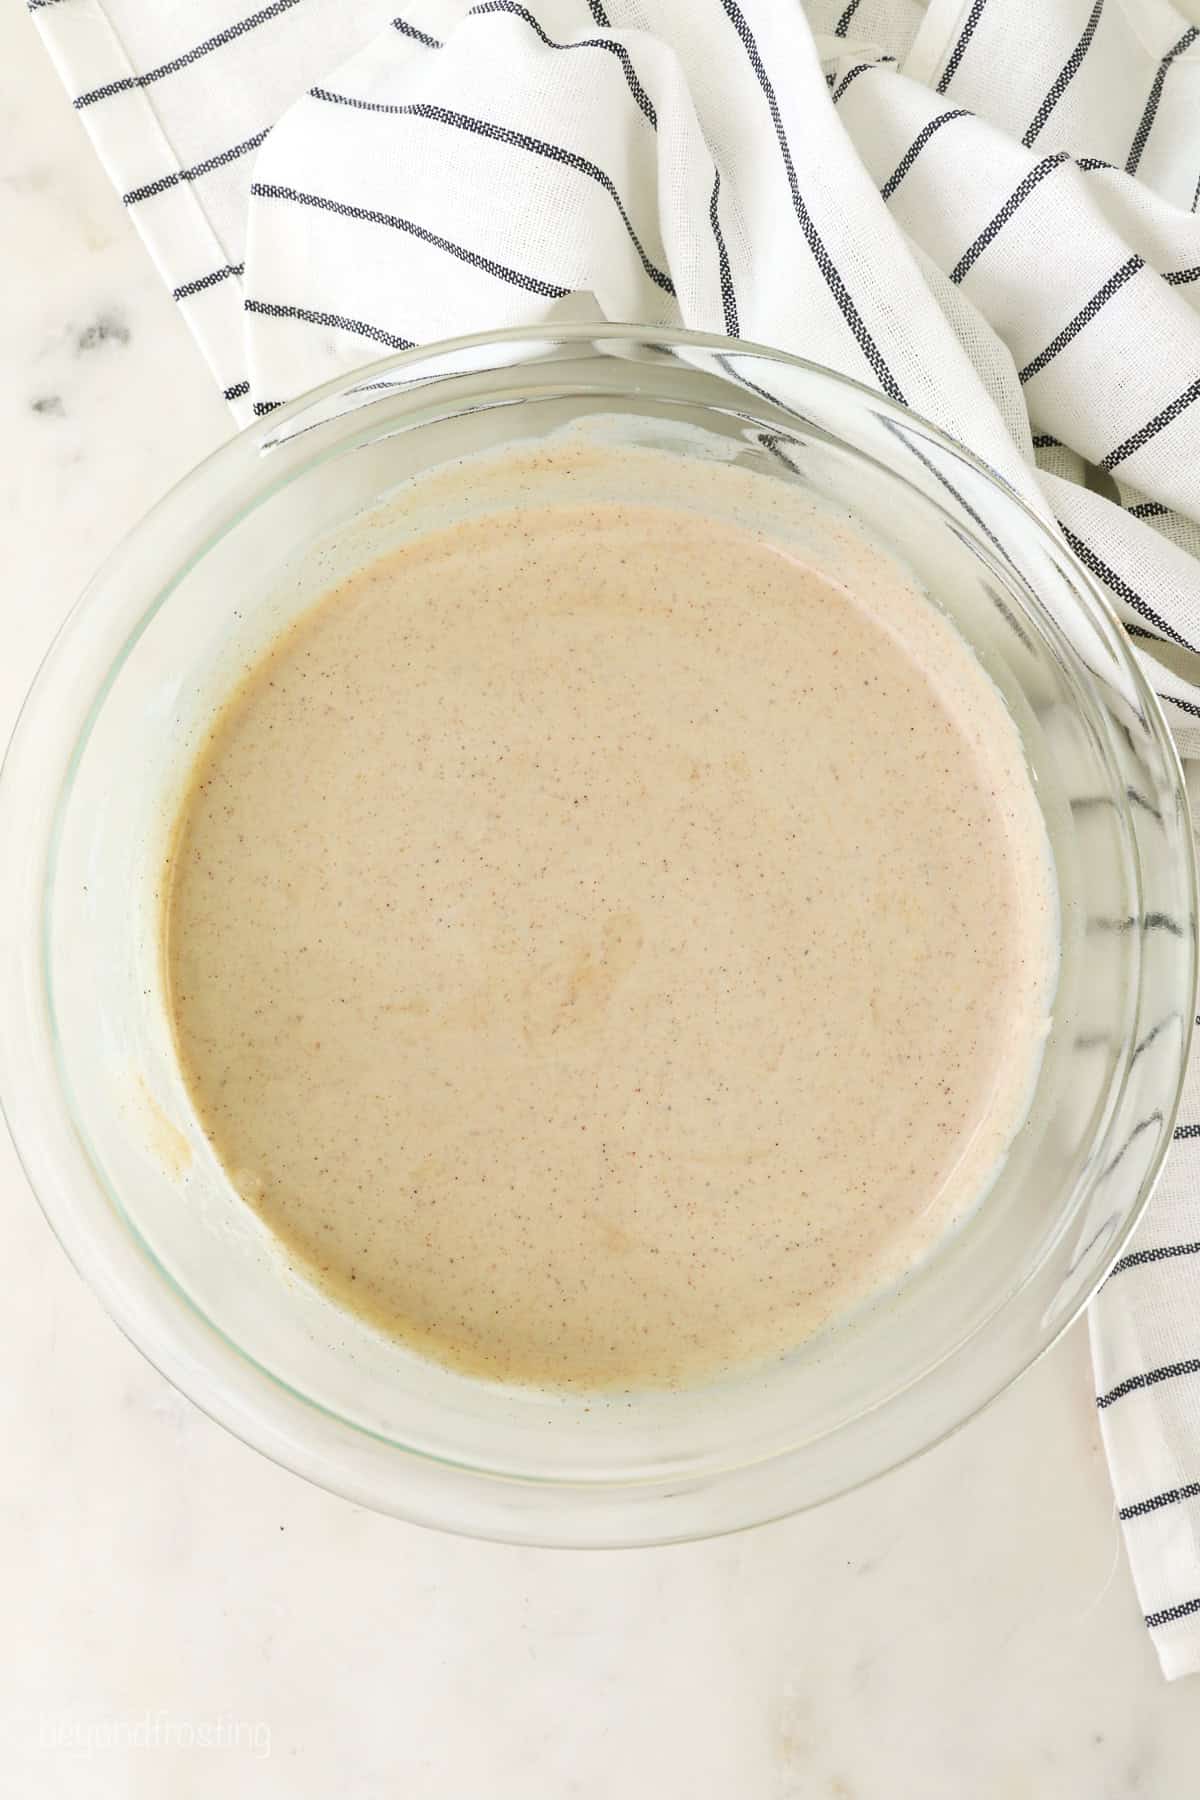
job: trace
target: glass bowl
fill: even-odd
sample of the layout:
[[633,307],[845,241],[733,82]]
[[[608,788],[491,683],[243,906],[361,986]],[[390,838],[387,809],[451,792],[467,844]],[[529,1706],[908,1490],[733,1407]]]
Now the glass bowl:
[[[1193,854],[1180,769],[1159,709],[1110,610],[1064,548],[986,467],[932,426],[866,388],[798,359],[720,338],[616,327],[502,332],[390,358],[261,419],[200,466],[145,519],[84,593],[48,656],[21,715],[0,783],[0,828],[5,849],[0,1089],[20,1155],[54,1230],[113,1316],[151,1361],[207,1412],[277,1461],[357,1502],[413,1520],[511,1541],[579,1545],[652,1543],[723,1532],[816,1503],[912,1456],[961,1424],[1033,1362],[1087,1301],[1130,1236],[1169,1146],[1193,1022],[1196,945]],[[191,756],[223,695],[261,645],[340,574],[423,524],[403,485],[431,466],[567,430],[739,465],[804,490],[890,548],[956,623],[1007,700],[1022,735],[1052,844],[1061,905],[1061,967],[1053,1020],[1030,1114],[985,1202],[899,1287],[777,1362],[678,1391],[582,1396],[498,1386],[433,1364],[340,1309],[294,1272],[221,1171],[198,1126],[176,1065],[164,999],[158,895],[168,831]]]

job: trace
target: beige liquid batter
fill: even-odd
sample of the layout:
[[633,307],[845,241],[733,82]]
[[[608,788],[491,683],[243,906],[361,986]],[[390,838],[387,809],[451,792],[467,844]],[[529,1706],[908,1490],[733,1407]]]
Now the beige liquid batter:
[[[962,640],[889,561],[844,532],[837,584],[711,508],[567,501],[525,507],[423,536],[344,582],[274,645],[229,701],[199,759],[180,815],[168,905],[168,966],[176,1041],[195,1109],[230,1176],[300,1266],[356,1311],[442,1361],[503,1380],[588,1387],[663,1385],[785,1350],[909,1269],[984,1192],[1029,1101],[1052,984],[1055,906],[1048,848],[1014,724]],[[572,451],[541,460],[569,477]]]

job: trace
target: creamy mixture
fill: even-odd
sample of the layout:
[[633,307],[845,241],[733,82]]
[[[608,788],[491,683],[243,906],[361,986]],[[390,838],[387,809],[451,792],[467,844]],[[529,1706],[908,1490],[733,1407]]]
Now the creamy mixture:
[[[501,1380],[598,1388],[673,1383],[782,1351],[907,1271],[984,1193],[1028,1104],[1053,980],[1054,896],[1045,834],[1012,720],[960,637],[889,561],[843,530],[835,581],[698,495],[698,505],[538,502],[424,535],[342,583],[271,648],[226,705],[195,767],[177,830],[167,917],[167,958],[176,1042],[194,1106],[229,1176],[297,1263],[338,1299],[432,1357]],[[640,453],[647,496],[662,455]],[[570,477],[569,450],[540,459]]]

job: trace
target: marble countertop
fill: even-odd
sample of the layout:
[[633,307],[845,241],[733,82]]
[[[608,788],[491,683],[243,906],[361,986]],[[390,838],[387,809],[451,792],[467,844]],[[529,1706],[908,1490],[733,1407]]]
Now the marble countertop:
[[[0,1223],[8,1296],[0,1314],[0,1564],[5,1605],[0,1687],[0,1792],[45,1800],[243,1800],[541,1800],[1018,1800],[1195,1799],[1200,1767],[1200,1688],[1162,1683],[1128,1576],[1096,1427],[1085,1333],[1080,1327],[982,1418],[920,1462],[818,1512],[715,1543],[618,1554],[542,1552],[462,1541],[374,1516],[304,1485],[236,1442],[175,1393],[116,1332],[57,1248],[0,1130]],[[23,12],[0,13],[0,63],[9,79],[0,153],[0,210],[7,274],[0,286],[5,654],[0,660],[0,736],[65,610],[97,562],[166,487],[230,433],[228,412],[91,151]]]

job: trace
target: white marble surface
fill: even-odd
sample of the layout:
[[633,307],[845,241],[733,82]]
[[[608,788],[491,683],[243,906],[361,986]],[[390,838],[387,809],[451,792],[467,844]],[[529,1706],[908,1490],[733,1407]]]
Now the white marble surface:
[[[107,1322],[52,1240],[0,1131],[0,1228],[7,1300],[0,1310],[0,1793],[28,1800],[243,1800],[790,1800],[1194,1799],[1200,1789],[1200,1687],[1161,1682],[1126,1571],[1092,1408],[1086,1341],[1080,1328],[983,1418],[916,1465],[819,1512],[715,1544],[618,1554],[543,1553],[461,1541],[373,1516],[305,1486],[228,1437],[164,1384]],[[52,630],[93,566],[164,488],[229,432],[226,411],[86,142],[21,11],[0,13],[6,97],[0,133],[0,401],[4,414],[0,523],[5,544],[0,730],[3,735]],[[186,1745],[207,1726],[225,1745]]]

